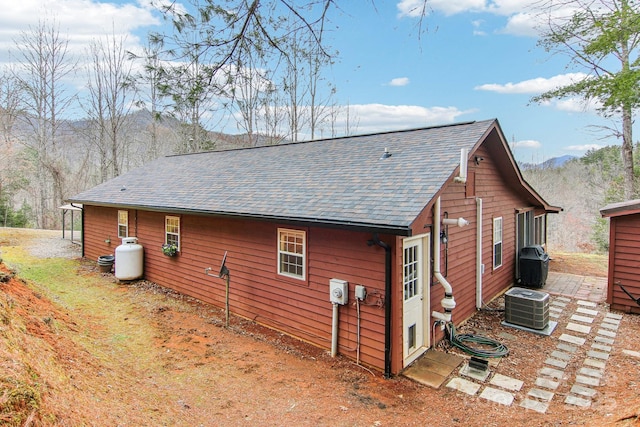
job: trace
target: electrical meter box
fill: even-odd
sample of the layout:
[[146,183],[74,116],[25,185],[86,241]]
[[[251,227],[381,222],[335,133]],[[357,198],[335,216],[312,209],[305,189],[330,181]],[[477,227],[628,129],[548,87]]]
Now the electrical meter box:
[[348,282],[343,280],[337,279],[330,279],[330,301],[337,304],[344,305],[348,303]]

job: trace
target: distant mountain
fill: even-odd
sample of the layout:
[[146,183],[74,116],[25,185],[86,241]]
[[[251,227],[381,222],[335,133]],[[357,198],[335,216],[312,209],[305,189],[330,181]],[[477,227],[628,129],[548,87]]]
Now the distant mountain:
[[578,157],[570,155],[563,155],[563,156],[551,158],[542,163],[537,164],[527,163],[519,163],[520,170],[543,169],[552,169],[562,167],[566,163]]

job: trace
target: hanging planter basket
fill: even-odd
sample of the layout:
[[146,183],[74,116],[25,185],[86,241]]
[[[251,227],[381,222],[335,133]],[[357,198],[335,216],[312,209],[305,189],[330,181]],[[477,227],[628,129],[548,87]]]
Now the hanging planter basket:
[[162,251],[164,255],[171,257],[176,256],[178,252],[178,248],[177,245],[173,244],[166,244],[162,245]]

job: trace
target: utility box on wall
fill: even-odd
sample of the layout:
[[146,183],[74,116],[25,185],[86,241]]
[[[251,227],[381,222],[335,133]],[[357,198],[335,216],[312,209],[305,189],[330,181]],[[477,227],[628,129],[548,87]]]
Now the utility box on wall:
[[330,302],[337,304],[344,305],[348,303],[348,282],[340,279],[330,279]]

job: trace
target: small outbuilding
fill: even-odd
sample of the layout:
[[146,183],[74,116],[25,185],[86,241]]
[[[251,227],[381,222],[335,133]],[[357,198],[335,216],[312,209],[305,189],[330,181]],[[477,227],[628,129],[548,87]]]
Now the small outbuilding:
[[610,219],[610,235],[607,301],[612,309],[619,310],[629,313],[635,313],[640,314],[640,199],[606,205],[600,211],[602,216]]
[[[434,127],[251,148],[163,157],[68,199],[83,206],[83,255],[92,259],[113,251],[120,239],[135,236],[144,249],[144,277],[152,281],[303,340],[338,353],[390,375],[400,372],[436,343],[432,333],[443,335],[435,325],[449,319],[458,325],[518,281],[518,254],[525,245],[546,245],[547,214],[561,211],[545,202],[523,178],[496,119]],[[228,273],[225,281],[210,275],[211,271]]]

